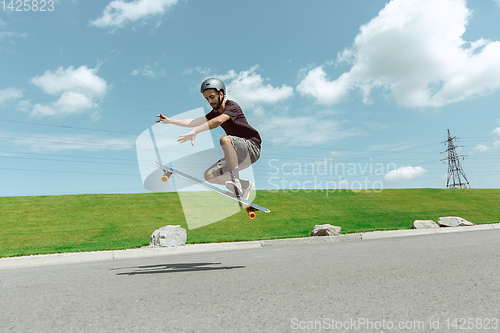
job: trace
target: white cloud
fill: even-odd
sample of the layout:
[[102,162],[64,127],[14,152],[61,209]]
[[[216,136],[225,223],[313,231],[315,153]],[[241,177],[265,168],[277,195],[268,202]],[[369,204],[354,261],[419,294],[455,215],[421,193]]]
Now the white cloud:
[[34,104],[31,115],[58,116],[81,113],[92,109],[97,106],[96,99],[101,99],[106,93],[108,86],[105,80],[96,75],[98,68],[90,69],[85,65],[75,69],[71,66],[66,69],[60,68],[53,72],[48,70],[41,76],[37,76],[31,79],[30,82],[42,89],[45,93],[55,96],[60,96],[57,101],[47,104]]
[[339,101],[348,93],[350,84],[345,73],[339,79],[332,81],[327,80],[325,71],[322,66],[310,70],[297,87],[297,91],[302,95],[309,95],[315,97],[318,103],[326,105],[330,105]]
[[147,64],[138,68],[133,71],[132,71],[131,75],[135,76],[140,75],[149,77],[153,78],[166,76],[164,70],[160,70],[155,68],[158,67],[158,62],[156,62],[152,65]]
[[419,166],[415,167],[409,166],[405,166],[391,171],[386,174],[384,178],[385,181],[392,184],[411,179],[418,177],[427,172],[427,170]]
[[0,132],[0,142],[5,142],[10,145],[15,146],[17,150],[31,152],[48,152],[52,153],[66,151],[112,151],[135,150],[135,139],[133,136],[119,137],[113,137],[92,135],[70,134],[54,134],[32,133],[20,133]]
[[471,12],[466,6],[465,0],[393,0],[371,21],[361,27],[352,48],[345,50],[336,57],[338,62],[352,62],[352,68],[335,80],[328,80],[323,66],[310,70],[296,89],[303,95],[314,97],[318,103],[329,105],[338,102],[354,89],[360,89],[365,103],[370,103],[372,89],[382,88],[389,92],[400,105],[408,107],[440,107],[451,103],[486,95],[500,88],[500,42],[481,39],[467,43],[462,37],[465,32]]
[[134,1],[112,0],[105,8],[102,16],[95,20],[90,22],[90,24],[100,28],[106,28],[110,27],[115,29],[124,27],[128,22],[133,22],[153,16],[162,15],[169,9],[177,3],[177,0],[136,0]]
[[36,85],[49,94],[54,95],[62,92],[76,90],[85,91],[93,95],[102,95],[105,91],[107,87],[106,82],[101,78],[95,75],[98,69],[90,69],[86,66],[82,66],[76,69],[72,66],[71,66],[64,70],[62,66],[53,72],[48,70],[41,76],[37,76],[30,80],[30,82]]
[[224,75],[215,76],[225,82],[227,93],[229,98],[235,101],[243,108],[253,108],[260,104],[275,104],[293,96],[293,88],[289,86],[283,85],[280,87],[274,87],[269,84],[265,84],[261,75],[256,73],[258,66],[254,66],[248,70],[237,73],[233,70]]
[[293,88],[286,85],[278,87],[273,86],[258,72],[260,66],[256,65],[245,71],[238,72],[231,70],[222,75],[206,75],[206,77],[215,77],[221,79],[226,85],[228,98],[237,102],[250,119],[250,123],[258,129],[263,139],[278,145],[286,145],[307,147],[350,137],[366,134],[355,128],[344,128],[347,122],[343,120],[333,120],[329,117],[332,113],[326,113],[322,110],[309,110],[305,116],[294,116],[289,114],[287,108],[277,106],[273,112],[266,111],[266,106],[275,106],[279,103],[293,96]]
[[490,147],[484,144],[478,144],[474,149],[475,151],[480,152],[485,152],[489,150],[490,148]]
[[[497,138],[491,145],[481,144],[476,145],[472,151],[473,153],[476,152],[482,153],[490,151],[494,151],[500,149],[500,138]],[[500,127],[495,128],[491,133],[497,136],[498,137],[500,137]]]
[[0,89],[0,104],[9,100],[22,98],[21,97],[23,96],[23,92],[16,88],[11,87],[4,89]]
[[344,129],[346,121],[337,121],[316,115],[292,117],[293,116],[281,117],[267,114],[261,117],[257,127],[262,134],[264,140],[268,140],[276,145],[309,147],[321,145],[345,138],[356,136],[365,135],[362,131],[354,128],[350,129]]
[[0,41],[1,41],[6,38],[27,38],[29,34],[25,33],[18,32],[4,31],[0,31]]
[[25,112],[29,112],[32,108],[32,105],[30,100],[22,100],[17,103],[17,110]]
[[210,68],[206,68],[196,67],[197,68],[192,68],[184,70],[182,73],[183,76],[190,75],[195,72],[199,73],[205,76],[209,76],[211,71]]

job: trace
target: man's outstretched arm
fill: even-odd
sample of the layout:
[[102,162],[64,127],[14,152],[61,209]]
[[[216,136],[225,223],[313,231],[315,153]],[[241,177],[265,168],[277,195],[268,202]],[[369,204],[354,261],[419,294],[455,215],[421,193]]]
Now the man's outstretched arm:
[[195,128],[191,131],[188,134],[179,136],[178,142],[182,143],[187,141],[191,141],[191,143],[194,147],[194,140],[197,134],[202,132],[216,128],[220,126],[221,124],[230,119],[230,118],[227,114],[222,114],[218,116],[208,121],[207,122],[205,117],[205,122],[201,125]]
[[156,122],[156,123],[167,124],[172,124],[177,126],[186,127],[197,127],[202,125],[207,122],[207,120],[205,116],[194,119],[177,119],[169,118],[163,115],[164,114],[160,114],[156,116],[160,118]]

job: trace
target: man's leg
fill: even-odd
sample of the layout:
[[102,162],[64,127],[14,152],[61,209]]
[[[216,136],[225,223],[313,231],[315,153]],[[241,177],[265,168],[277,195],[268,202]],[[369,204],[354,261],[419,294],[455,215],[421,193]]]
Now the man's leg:
[[245,169],[251,165],[252,163],[248,154],[247,148],[238,147],[241,155],[244,150],[245,152],[245,156],[238,156],[237,150],[234,146],[231,137],[225,136],[220,139],[221,148],[224,150],[224,158],[209,168],[205,173],[205,179],[209,182],[224,185],[231,191],[240,195],[247,198],[254,187],[254,184],[250,181],[240,179],[239,175],[239,171]]
[[221,185],[225,185],[226,181],[232,180],[228,172],[221,174],[219,170],[223,168],[217,168],[217,170],[213,169],[217,167],[217,162],[216,164],[205,171],[204,177],[207,182]]
[[230,181],[239,180],[239,176],[238,157],[235,149],[229,136],[225,136],[220,139],[221,148],[222,148],[224,152],[224,158],[225,158],[231,179]]
[[[245,180],[240,179],[239,173],[240,167],[243,169],[251,165],[250,159],[245,148],[245,155],[243,159],[241,155],[239,160],[238,155],[231,139],[232,138],[228,136],[223,136],[220,141],[222,149],[224,150],[225,158],[231,179],[225,183],[226,188],[231,191],[238,196],[248,199],[250,193],[254,187],[254,185],[251,181]],[[243,160],[241,165],[239,163],[240,160]]]
[[225,185],[226,181],[231,181],[235,176],[231,177],[230,171],[233,170],[233,175],[235,172],[235,168],[238,174],[236,178],[239,178],[238,157],[231,140],[229,136],[225,136],[220,139],[220,143],[224,153],[224,158],[213,165],[205,171],[204,177],[206,181],[217,184],[221,185]]

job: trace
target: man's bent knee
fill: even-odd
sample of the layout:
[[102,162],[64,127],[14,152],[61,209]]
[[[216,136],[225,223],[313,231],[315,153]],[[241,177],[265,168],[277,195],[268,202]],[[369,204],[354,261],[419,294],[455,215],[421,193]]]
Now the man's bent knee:
[[213,173],[212,172],[207,170],[207,172],[206,170],[204,174],[204,178],[207,182],[211,182],[211,181],[214,177]]
[[220,138],[220,144],[223,145],[232,145],[232,142],[230,137],[228,136],[224,136]]

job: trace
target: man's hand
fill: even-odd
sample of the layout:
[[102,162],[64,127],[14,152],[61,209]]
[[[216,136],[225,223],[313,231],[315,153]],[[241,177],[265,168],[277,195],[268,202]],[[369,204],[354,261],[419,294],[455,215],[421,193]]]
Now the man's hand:
[[157,122],[155,123],[168,124],[170,123],[170,119],[165,116],[162,113],[158,115],[155,117],[159,117],[159,120],[155,121]]
[[196,133],[194,133],[193,131],[189,133],[184,135],[180,135],[177,141],[177,142],[182,143],[186,142],[187,141],[191,141],[192,146],[194,146],[194,141],[196,137]]

